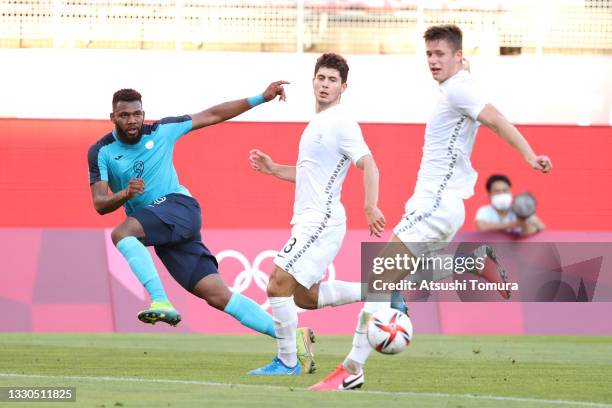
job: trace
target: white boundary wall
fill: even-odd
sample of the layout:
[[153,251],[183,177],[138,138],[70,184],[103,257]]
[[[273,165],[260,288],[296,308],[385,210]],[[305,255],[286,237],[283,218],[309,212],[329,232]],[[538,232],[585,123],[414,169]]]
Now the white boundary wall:
[[[112,93],[121,87],[133,87],[143,94],[144,106],[149,119],[196,112],[221,101],[253,95],[262,91],[269,82],[279,79],[289,80],[292,84],[287,87],[288,102],[284,104],[267,104],[243,115],[237,120],[254,121],[308,121],[313,113],[314,105],[311,87],[314,63],[319,54],[236,53],[42,49],[0,49],[0,117],[35,118],[81,118],[104,119],[109,117]],[[475,57],[471,58],[472,72],[489,98],[512,122],[524,124],[612,125],[612,57],[586,57],[519,56],[515,57]],[[350,67],[349,88],[343,97],[343,102],[351,107],[358,121],[368,122],[425,123],[438,95],[437,86],[429,74],[424,57],[408,56],[359,56],[347,56]]]

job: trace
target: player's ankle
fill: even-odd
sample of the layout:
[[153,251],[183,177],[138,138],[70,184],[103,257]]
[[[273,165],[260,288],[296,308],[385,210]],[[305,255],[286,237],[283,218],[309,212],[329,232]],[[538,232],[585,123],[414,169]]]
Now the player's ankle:
[[299,363],[297,357],[297,353],[290,353],[292,354],[286,353],[279,353],[278,357],[285,366],[289,368],[293,368],[294,367]]
[[343,363],[343,367],[349,372],[352,374],[356,374],[360,372],[363,368],[363,364],[357,362],[349,358],[346,358]]
[[167,308],[174,309],[174,308],[170,301],[166,300],[164,301],[154,301],[151,303],[151,307],[162,308]]

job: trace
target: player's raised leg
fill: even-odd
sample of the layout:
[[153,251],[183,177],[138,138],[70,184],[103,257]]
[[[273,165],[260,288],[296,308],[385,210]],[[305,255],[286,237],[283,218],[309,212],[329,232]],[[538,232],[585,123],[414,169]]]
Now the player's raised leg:
[[245,326],[259,332],[275,338],[274,323],[271,316],[259,305],[251,299],[239,293],[231,291],[216,271],[216,265],[209,265],[215,270],[200,279],[193,289],[192,293],[205,300],[211,306],[228,314]]
[[[353,339],[351,351],[343,362],[330,374],[321,381],[308,388],[311,390],[346,390],[360,388],[364,383],[365,379],[363,367],[373,349],[369,343],[367,337],[367,325],[373,313],[384,308],[390,308],[391,297],[391,293],[370,293],[366,295],[366,301],[359,315]],[[401,240],[393,233],[390,242],[381,252],[380,256],[385,257],[392,257],[397,251],[397,246],[393,244],[401,243]],[[407,271],[397,272],[400,278]],[[409,254],[408,250],[405,251]]]
[[[272,316],[253,300],[239,293],[230,290],[215,271],[200,279],[191,292],[197,296],[207,301],[209,305],[230,315],[247,327],[276,339],[275,325]],[[312,347],[315,337],[313,330],[309,328],[297,328],[294,343],[298,358],[307,372],[314,372],[314,361]],[[210,269],[216,271],[216,264],[210,264]]]
[[362,290],[362,286],[361,282],[352,282],[337,280],[331,281],[324,281],[316,284],[308,290],[299,285],[295,292],[294,297],[295,302],[298,307],[309,310],[320,309],[326,307],[333,307],[358,302],[363,300]]
[[174,326],[180,322],[181,317],[169,301],[166,294],[151,256],[149,252],[140,240],[144,240],[145,234],[143,227],[136,218],[129,217],[111,232],[111,237],[112,241],[128,263],[132,271],[143,285],[147,291],[152,301],[150,308],[139,313],[138,317],[142,322],[155,324],[159,320]]
[[481,269],[476,268],[466,271],[481,277],[490,283],[502,283],[501,288],[497,290],[504,299],[509,299],[511,295],[510,290],[505,287],[508,280],[505,270],[500,263],[497,255],[493,247],[487,244],[485,244],[477,248],[471,255],[476,258],[484,258],[484,267]]

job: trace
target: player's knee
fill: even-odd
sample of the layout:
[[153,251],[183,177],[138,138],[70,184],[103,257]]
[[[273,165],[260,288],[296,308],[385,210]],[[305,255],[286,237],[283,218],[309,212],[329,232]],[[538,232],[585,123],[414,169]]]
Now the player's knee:
[[230,296],[229,294],[221,293],[216,293],[208,296],[205,299],[208,304],[215,309],[223,311],[229,302]]
[[132,218],[128,218],[127,220],[115,228],[111,233],[111,239],[114,244],[115,245],[125,237],[133,236],[137,238],[143,238],[144,234],[140,225],[136,220]]
[[279,268],[274,268],[270,276],[270,279],[267,288],[267,295],[270,297],[286,297],[291,296],[294,294],[297,283],[291,275]]
[[294,298],[296,305],[302,309],[313,310],[318,308],[317,300],[301,296],[300,296],[295,295]]
[[218,274],[209,274],[198,282],[193,289],[192,293],[200,298],[205,300],[209,305],[219,310],[224,310],[228,303],[232,295],[232,293],[221,279]]
[[268,297],[275,297],[280,296],[279,293],[280,293],[281,285],[280,278],[276,270],[277,269],[274,269],[271,274],[269,280],[266,291]]
[[280,287],[277,282],[271,279],[268,284],[266,292],[268,297],[279,297],[280,295]]
[[272,275],[267,287],[267,297],[283,297],[290,296],[289,289],[288,289],[285,281],[276,277]]
[[121,226],[117,226],[111,233],[111,239],[115,247],[118,243],[120,241],[124,238],[128,236],[130,236],[125,233],[125,231]]

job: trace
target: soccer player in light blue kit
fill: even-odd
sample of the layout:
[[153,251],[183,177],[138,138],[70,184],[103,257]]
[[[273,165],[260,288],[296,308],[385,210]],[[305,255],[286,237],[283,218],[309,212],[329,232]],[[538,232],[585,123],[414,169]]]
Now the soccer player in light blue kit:
[[[176,281],[188,291],[204,300],[213,307],[229,314],[246,326],[264,334],[275,337],[273,318],[252,300],[229,289],[219,275],[217,261],[201,240],[201,212],[199,204],[179,182],[173,163],[174,144],[189,131],[216,124],[234,117],[261,103],[276,99],[285,100],[284,81],[278,81],[269,85],[262,94],[249,98],[222,103],[192,115],[165,118],[151,124],[144,124],[141,95],[133,89],[120,89],[113,95],[111,119],[116,128],[90,147],[88,154],[90,185],[94,208],[101,215],[112,212],[123,206],[128,217],[112,231],[111,238],[151,297],[150,308],[139,313],[138,318],[145,323],[164,322],[174,326],[180,322],[181,316],[168,300],[151,256],[145,246],[154,246],[156,253]],[[302,353],[310,353],[310,329],[297,337],[298,347]]]

